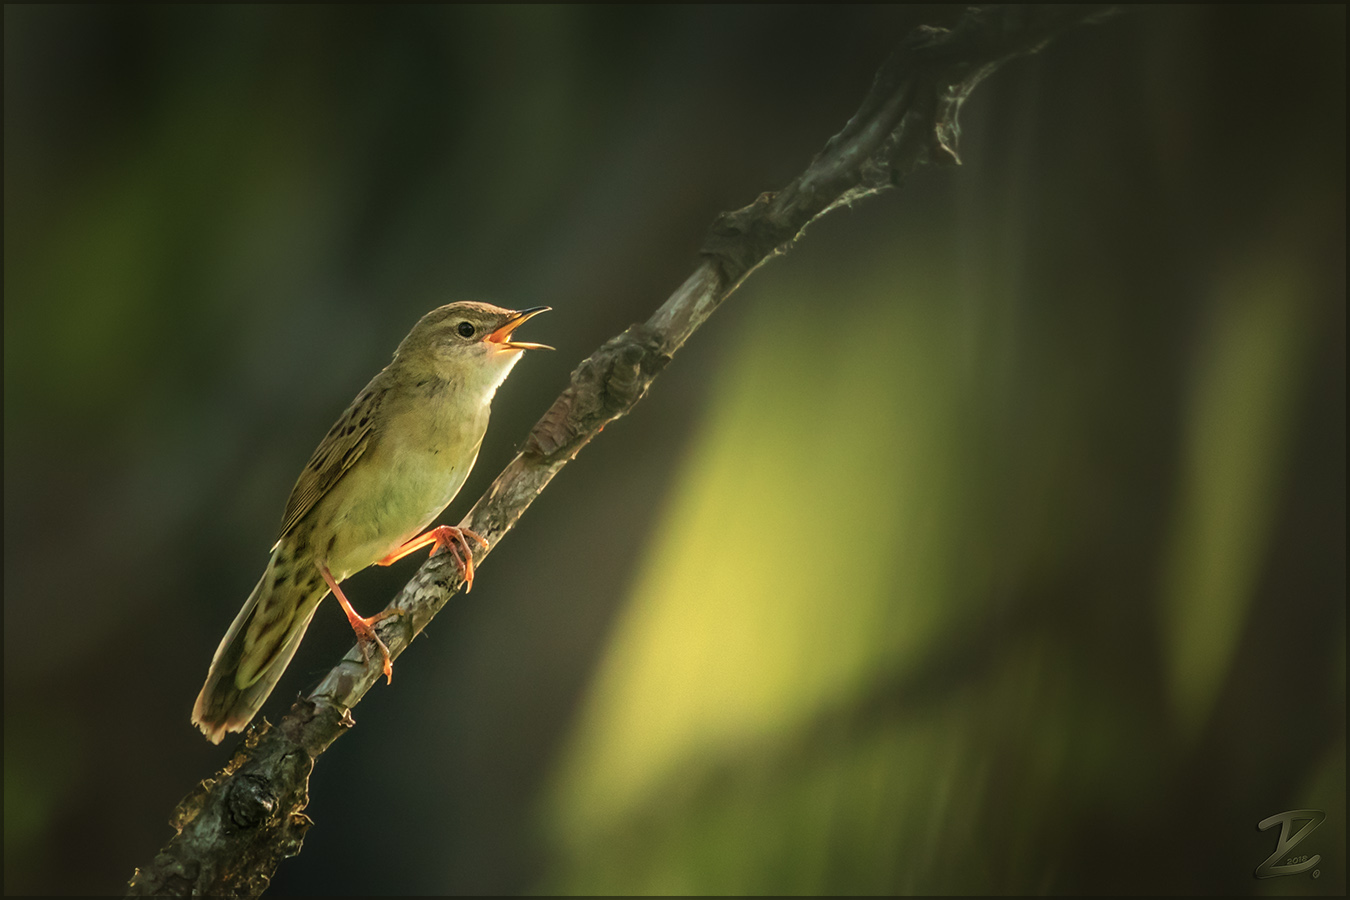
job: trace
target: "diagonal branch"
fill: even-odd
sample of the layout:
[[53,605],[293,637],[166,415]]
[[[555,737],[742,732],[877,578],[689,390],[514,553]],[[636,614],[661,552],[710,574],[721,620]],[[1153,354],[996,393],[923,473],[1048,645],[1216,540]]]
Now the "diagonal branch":
[[[486,557],[562,467],[609,423],[630,411],[673,355],[747,276],[767,260],[785,252],[810,223],[827,212],[893,186],[921,165],[958,163],[958,112],[971,90],[1006,61],[1035,52],[1063,30],[1110,15],[1110,7],[1009,7],[969,10],[953,30],[921,26],[903,40],[879,70],[858,111],[798,177],[780,191],[763,194],[749,206],[717,217],[702,246],[702,262],[646,323],[633,325],[580,363],[563,392],[530,432],[523,451],[505,468],[460,524],[485,537],[490,547],[475,554],[475,564]],[[366,666],[354,647],[307,698],[297,701],[276,729],[261,720],[249,728],[229,764],[178,804],[170,823],[178,832],[147,867],[137,870],[130,882],[131,895],[253,895],[265,890],[281,858],[298,854],[307,827],[308,777],[316,758],[354,723],[349,713],[380,676],[379,666]],[[428,560],[390,605],[405,612],[379,628],[392,656],[398,657],[463,584],[456,567],[441,553]]]

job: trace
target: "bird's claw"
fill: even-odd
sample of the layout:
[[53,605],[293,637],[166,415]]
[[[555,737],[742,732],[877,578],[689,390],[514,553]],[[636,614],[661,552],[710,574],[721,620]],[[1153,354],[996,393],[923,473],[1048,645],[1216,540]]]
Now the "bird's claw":
[[407,542],[378,562],[378,565],[387,566],[422,547],[432,545],[431,555],[435,554],[437,549],[444,548],[452,555],[464,579],[466,593],[471,590],[474,578],[472,549],[467,540],[472,539],[484,549],[489,549],[490,545],[485,539],[471,530],[443,524]]

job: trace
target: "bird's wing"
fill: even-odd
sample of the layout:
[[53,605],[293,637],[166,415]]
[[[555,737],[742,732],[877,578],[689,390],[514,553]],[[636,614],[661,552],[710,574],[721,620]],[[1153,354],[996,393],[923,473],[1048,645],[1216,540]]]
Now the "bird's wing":
[[284,538],[294,527],[338,481],[364,453],[370,442],[376,418],[387,391],[376,378],[357,397],[337,421],[320,443],[298,479],[290,495],[283,517],[280,538]]

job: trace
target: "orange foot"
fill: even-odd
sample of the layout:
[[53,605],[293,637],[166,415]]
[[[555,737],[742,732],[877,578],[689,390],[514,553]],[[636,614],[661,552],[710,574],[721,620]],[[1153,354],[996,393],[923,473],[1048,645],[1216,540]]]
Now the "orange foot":
[[465,538],[470,538],[477,542],[483,549],[489,549],[489,543],[479,535],[468,529],[442,525],[432,529],[424,534],[409,541],[378,562],[382,566],[388,566],[407,555],[429,544],[434,544],[431,552],[433,556],[438,548],[444,548],[452,555],[465,581],[465,593],[471,591],[474,576],[472,551]]
[[379,648],[382,658],[382,670],[388,683],[392,683],[392,664],[390,655],[387,647],[375,631],[373,626],[384,619],[393,616],[403,615],[404,611],[400,609],[389,609],[369,617],[363,617],[356,613],[330,572],[325,563],[319,562],[319,568],[323,577],[343,608],[356,635],[362,653],[364,664],[368,666],[370,661],[369,645],[372,641]]

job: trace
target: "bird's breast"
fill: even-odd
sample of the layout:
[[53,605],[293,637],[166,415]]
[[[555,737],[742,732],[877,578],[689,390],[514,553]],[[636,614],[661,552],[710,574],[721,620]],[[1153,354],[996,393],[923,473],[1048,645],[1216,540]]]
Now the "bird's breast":
[[339,537],[332,552],[332,570],[354,572],[370,565],[427,528],[456,496],[474,463],[486,426],[486,414],[478,415],[476,410],[459,410],[459,415],[445,415],[445,410],[411,409],[389,417],[374,444],[343,479],[348,488],[333,516],[341,525],[333,530]]

